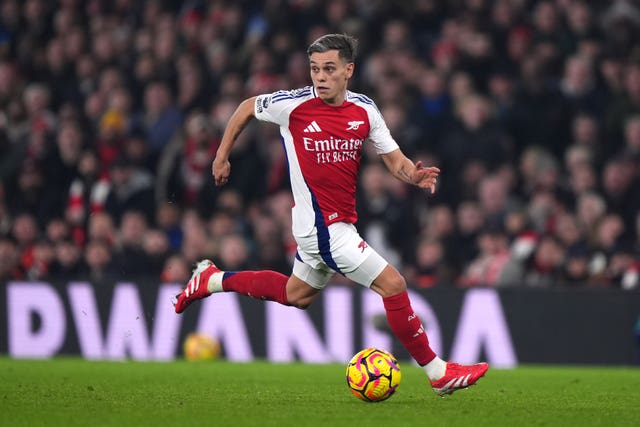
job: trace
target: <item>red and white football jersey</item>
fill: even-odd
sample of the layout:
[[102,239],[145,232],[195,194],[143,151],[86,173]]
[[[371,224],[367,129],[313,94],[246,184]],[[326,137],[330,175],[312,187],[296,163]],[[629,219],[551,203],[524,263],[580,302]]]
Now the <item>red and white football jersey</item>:
[[254,110],[257,119],[279,125],[288,161],[294,204],[292,211],[293,236],[308,236],[314,233],[323,233],[330,224],[337,222],[354,223],[358,220],[355,207],[357,177],[364,142],[370,141],[378,154],[385,154],[398,149],[398,145],[392,137],[381,114],[372,100],[363,95],[347,91],[345,102],[339,106],[330,106],[318,98],[314,88],[310,87],[261,95],[256,98]]

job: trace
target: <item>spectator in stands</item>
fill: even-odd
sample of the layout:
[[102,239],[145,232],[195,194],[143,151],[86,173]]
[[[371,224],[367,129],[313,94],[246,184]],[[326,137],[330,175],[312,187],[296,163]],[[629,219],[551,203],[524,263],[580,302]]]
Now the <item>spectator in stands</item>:
[[156,212],[155,222],[156,226],[166,234],[169,241],[169,246],[171,251],[178,251],[181,245],[183,236],[183,231],[180,226],[180,222],[182,211],[176,204],[170,203],[160,203]]
[[116,244],[117,236],[117,229],[113,217],[108,213],[103,211],[101,212],[97,212],[90,216],[88,221],[87,230],[88,240],[100,240],[105,244],[111,247]]
[[404,269],[406,276],[409,283],[418,288],[430,288],[436,286],[451,286],[455,281],[456,276],[450,262],[448,261],[445,247],[438,239],[423,238],[418,243],[414,262]]
[[[513,72],[505,65],[494,65],[494,68],[488,77],[487,85],[488,87],[488,94],[495,109],[495,116],[497,120],[505,129],[510,135],[515,135],[517,131],[516,89],[517,80]],[[522,148],[514,144],[514,154],[516,157],[521,153],[517,152]]]
[[[124,157],[124,147],[126,143],[126,119],[121,112],[115,110],[111,110],[104,113],[98,112],[99,118],[97,125],[98,135],[97,133],[96,149],[99,156],[102,173],[109,173],[110,169],[118,159]],[[98,102],[103,103],[103,97],[99,95],[94,99]],[[103,107],[101,104],[95,107],[101,111]]]
[[606,129],[608,138],[612,145],[610,152],[616,153],[622,146],[621,142],[624,140],[624,122],[633,115],[640,113],[640,64],[633,62],[629,62],[624,69],[623,79],[624,83],[623,90],[610,96],[606,111]]
[[54,244],[56,244],[61,241],[71,238],[71,230],[69,224],[61,217],[53,217],[47,222],[44,235],[46,239]]
[[84,267],[82,259],[82,253],[80,247],[70,239],[64,239],[55,243],[54,248],[54,256],[49,271],[49,276],[51,280],[63,282],[78,280],[81,276]]
[[596,192],[598,189],[598,178],[594,167],[590,163],[582,161],[571,167],[569,176],[567,178],[569,182],[569,189],[572,194],[572,198],[576,198],[583,194],[590,192]]
[[244,237],[237,233],[224,235],[220,240],[220,249],[219,256],[220,264],[227,271],[243,271],[249,268],[252,268],[251,256],[250,249]]
[[156,185],[156,199],[160,201],[168,200],[186,207],[196,207],[202,191],[206,187],[205,182],[210,178],[210,167],[219,144],[219,138],[214,134],[206,116],[200,111],[194,111],[187,119],[185,123],[184,135],[177,136],[163,152],[158,169],[158,177]]
[[573,144],[566,149],[564,157],[564,168],[570,175],[577,171],[575,170],[585,165],[589,167],[594,164],[593,152],[586,146],[577,144]]
[[502,225],[508,241],[511,246],[518,238],[532,232],[531,222],[526,210],[523,206],[517,205],[513,205],[506,213],[503,220]]
[[606,213],[607,209],[606,202],[603,197],[596,193],[587,193],[580,196],[577,201],[576,208],[576,214],[581,225],[584,229],[588,240],[593,245],[594,234],[598,223]]
[[114,264],[118,266],[118,270],[123,277],[139,277],[152,270],[151,260],[145,250],[144,244],[147,243],[144,239],[149,227],[145,214],[135,210],[126,210],[122,216],[119,230],[120,230],[114,250],[113,259]]
[[89,241],[86,246],[84,252],[84,261],[86,268],[82,276],[91,282],[97,285],[112,282],[121,277],[117,272],[117,268],[113,261],[111,245],[101,239],[97,238]]
[[447,205],[442,204],[433,206],[426,212],[425,221],[421,234],[428,238],[435,239],[445,242],[449,242],[452,238],[456,230],[456,221],[453,210]]
[[609,286],[626,290],[637,290],[640,285],[640,263],[638,260],[638,254],[629,245],[623,244],[612,253],[607,270],[607,275],[609,279]]
[[616,214],[610,213],[603,216],[597,223],[595,233],[593,245],[595,250],[601,251],[606,254],[611,254],[617,250],[624,241],[625,229],[625,225],[621,217]]
[[586,112],[598,116],[603,112],[603,94],[596,82],[591,58],[576,54],[567,58],[564,64],[563,74],[559,84],[559,89],[565,101],[567,110],[566,113],[570,119],[580,112]]
[[[567,118],[564,114],[561,96],[549,83],[548,71],[538,55],[526,55],[519,65],[520,84],[516,96],[516,104],[515,108],[517,112],[515,133],[514,138],[520,146],[541,146],[556,156],[560,156],[565,146],[567,137],[566,124]],[[546,126],[540,126],[543,122]]]
[[173,101],[171,92],[167,84],[162,81],[155,81],[149,83],[146,87],[144,93],[144,109],[138,112],[134,119],[134,126],[143,130],[147,137],[147,141],[154,158],[158,158],[163,149],[168,145],[170,141],[178,131],[182,123],[182,114]]
[[565,249],[555,237],[551,235],[543,235],[540,239],[532,255],[524,260],[516,258],[511,258],[509,262],[505,264],[496,284],[498,286],[556,287],[562,285],[563,269],[565,258]]
[[176,105],[181,112],[183,116],[191,113],[195,110],[205,109],[208,104],[209,100],[208,88],[206,87],[202,71],[197,59],[192,55],[186,53],[179,56],[177,64],[177,75],[178,79]]
[[170,243],[167,235],[161,230],[153,228],[149,228],[144,233],[142,237],[142,246],[146,260],[147,272],[155,278],[160,278],[162,274],[166,261],[170,254]]
[[50,89],[46,85],[39,83],[31,83],[25,87],[23,97],[24,107],[26,114],[26,122],[21,136],[27,139],[27,143],[28,147],[25,154],[27,159],[37,162],[41,160],[46,153],[47,149],[47,139],[55,129],[56,123],[55,116],[50,109]]
[[43,196],[46,200],[46,209],[50,215],[62,215],[65,210],[68,192],[71,185],[76,176],[79,162],[85,147],[84,136],[78,123],[71,121],[60,123],[56,137],[56,144],[54,149],[50,151],[44,160],[43,168],[45,172],[44,177],[46,184],[46,191]]
[[578,113],[573,118],[571,126],[571,130],[572,146],[578,146],[583,147],[590,152],[595,166],[600,166],[602,158],[607,152],[604,146],[603,137],[601,129],[601,122],[596,116],[585,113]]
[[106,175],[100,173],[100,162],[97,153],[91,150],[86,150],[80,156],[77,167],[77,172],[76,176],[68,188],[68,193],[66,196],[66,207],[64,216],[68,224],[72,229],[73,238],[80,244],[84,244],[87,225],[92,215],[99,213],[104,211],[106,200],[110,190],[111,184]]
[[186,280],[188,280],[191,274],[191,269],[189,264],[183,256],[179,254],[175,254],[168,257],[164,264],[160,279],[162,283],[169,283],[178,284],[182,283]]
[[583,287],[591,281],[591,274],[589,266],[591,259],[591,253],[585,245],[576,245],[578,246],[569,247],[566,254],[566,258],[562,270],[562,284],[568,286]]
[[630,116],[626,121],[624,128],[624,146],[621,151],[620,157],[630,159],[633,163],[633,173],[636,178],[640,177],[640,114]]
[[422,128],[422,133],[426,138],[422,143],[428,146],[420,148],[435,152],[436,148],[435,142],[440,140],[442,134],[447,127],[451,124],[453,117],[451,102],[451,98],[447,90],[445,74],[433,68],[425,68],[419,73],[417,85],[419,92],[417,99],[417,103],[412,110],[414,115],[413,122],[418,123]]
[[[0,61],[0,105],[3,109],[6,123],[5,131],[12,130],[15,124],[12,122],[16,119],[16,115],[23,108],[18,101],[23,89],[23,85],[17,72],[16,62],[4,59]],[[17,137],[17,135],[7,135],[12,139]],[[6,26],[6,19],[3,19],[3,22]]]
[[[588,247],[589,243],[584,232],[583,225],[573,213],[567,212],[556,217],[554,228],[554,233],[564,247],[570,250],[576,248]],[[579,250],[580,253],[585,251]]]
[[554,184],[553,178],[557,177],[558,169],[557,161],[549,151],[540,146],[533,145],[525,148],[519,160],[519,171],[521,180],[520,191],[525,197],[530,198],[538,191],[545,190],[550,191],[549,184]]
[[32,214],[26,212],[16,216],[13,221],[11,232],[11,236],[15,241],[20,251],[24,251],[31,248],[37,241],[39,237],[39,228],[36,219]]
[[20,280],[24,278],[24,273],[20,268],[20,251],[15,239],[8,237],[0,237],[0,280],[4,281],[15,280]]
[[[463,98],[457,108],[459,121],[455,127],[443,135],[439,154],[442,159],[443,170],[464,169],[475,160],[488,169],[493,169],[506,162],[511,160],[512,150],[512,141],[501,126],[494,120],[492,107],[487,98],[477,95],[473,95]],[[443,184],[447,183],[446,189],[455,195],[463,193],[463,183],[447,181],[444,177]]]
[[50,268],[54,257],[54,249],[51,243],[44,239],[39,239],[21,252],[20,267],[24,273],[26,279],[35,281],[42,280],[48,276],[50,272]]
[[486,177],[480,181],[477,193],[480,207],[483,211],[487,225],[491,227],[500,227],[504,222],[505,217],[510,207],[509,204],[507,182],[496,175],[492,175]]
[[477,239],[485,224],[485,218],[482,210],[476,201],[464,201],[458,207],[456,213],[456,232],[451,240],[450,246],[447,250],[451,257],[455,268],[462,270],[473,259],[477,256],[479,250],[477,246]]
[[186,210],[182,217],[181,226],[183,233],[182,244],[180,250],[189,264],[194,265],[204,253],[209,254],[214,257],[217,256],[218,248],[216,244],[212,244],[208,240],[209,238],[208,233],[203,232],[206,228],[204,221],[195,210]]
[[601,178],[602,191],[608,210],[621,216],[627,229],[632,229],[635,219],[635,215],[640,209],[640,188],[638,187],[639,177],[635,175],[635,170],[633,161],[629,158],[623,158],[615,157],[610,159],[605,163]]
[[615,281],[619,284],[624,270],[628,266],[627,255],[630,251],[627,249],[629,245],[624,237],[625,229],[624,224],[620,216],[615,214],[605,214],[598,221],[595,227],[591,243],[591,248],[594,254],[591,269],[592,282],[601,286],[611,286]]
[[7,194],[7,206],[11,215],[15,218],[23,213],[27,213],[33,216],[39,224],[43,224],[47,221],[49,213],[42,201],[46,199],[45,190],[45,181],[42,169],[39,165],[31,161],[26,161],[22,166],[22,170],[18,172],[16,187],[8,189]]
[[495,286],[499,281],[503,271],[510,259],[509,247],[507,237],[503,230],[494,225],[488,228],[483,229],[478,237],[478,243],[479,253],[466,267],[461,276],[457,281],[457,284],[464,287],[485,286]]
[[143,213],[148,222],[152,222],[155,215],[154,193],[153,184],[153,177],[149,172],[141,168],[133,166],[129,159],[121,156],[113,164],[110,171],[112,184],[105,202],[105,209],[113,218],[116,223],[119,224],[125,212],[135,210]]

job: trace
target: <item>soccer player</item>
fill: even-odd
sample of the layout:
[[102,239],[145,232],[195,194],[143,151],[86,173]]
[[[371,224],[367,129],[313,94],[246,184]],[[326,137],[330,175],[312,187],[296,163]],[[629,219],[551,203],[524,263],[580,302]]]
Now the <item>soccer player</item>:
[[177,297],[175,311],[180,314],[194,301],[218,292],[234,292],[303,309],[313,302],[334,274],[338,272],[363,286],[370,288],[381,296],[391,330],[419,365],[424,367],[434,391],[441,396],[472,385],[487,372],[488,364],[462,365],[441,360],[430,347],[425,330],[411,306],[404,277],[372,248],[368,245],[355,228],[357,217],[355,207],[357,178],[363,144],[372,143],[392,175],[402,181],[434,192],[440,169],[413,162],[405,156],[391,135],[380,112],[368,97],[347,90],[348,81],[353,75],[357,41],[348,35],[330,34],[318,38],[307,49],[313,86],[248,98],[239,105],[229,121],[212,166],[216,186],[227,184],[232,168],[228,159],[235,140],[252,118],[279,125],[287,156],[294,203],[292,210],[292,228],[298,247],[290,277],[273,271],[222,272],[209,260],[200,261],[185,288]]

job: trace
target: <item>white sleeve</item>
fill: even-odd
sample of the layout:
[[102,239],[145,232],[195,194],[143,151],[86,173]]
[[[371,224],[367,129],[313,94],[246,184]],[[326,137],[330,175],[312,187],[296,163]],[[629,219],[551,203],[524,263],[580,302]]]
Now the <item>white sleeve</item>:
[[292,91],[278,91],[270,94],[264,94],[257,96],[254,106],[254,111],[255,117],[259,120],[277,124],[281,126],[287,126],[288,118],[292,106],[290,101]]
[[370,122],[370,129],[368,139],[373,143],[377,154],[385,154],[393,151],[399,148],[399,146],[392,136],[381,114],[375,105],[366,107]]

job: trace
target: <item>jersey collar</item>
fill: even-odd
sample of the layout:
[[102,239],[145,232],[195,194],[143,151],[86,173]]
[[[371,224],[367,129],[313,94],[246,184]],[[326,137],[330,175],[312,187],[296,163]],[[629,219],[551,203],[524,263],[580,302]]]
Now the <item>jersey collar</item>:
[[[344,102],[345,100],[345,102],[349,100],[351,97],[352,93],[347,89],[345,92]],[[314,98],[317,98],[318,96],[318,95],[315,89],[315,86],[311,85],[311,93]]]

